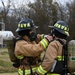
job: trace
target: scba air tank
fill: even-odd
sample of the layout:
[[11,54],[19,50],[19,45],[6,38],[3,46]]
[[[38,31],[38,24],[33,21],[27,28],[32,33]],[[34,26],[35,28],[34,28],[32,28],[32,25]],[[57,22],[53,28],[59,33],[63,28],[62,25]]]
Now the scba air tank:
[[75,72],[75,40],[71,40],[70,42],[69,40],[68,47],[68,70],[71,72]]

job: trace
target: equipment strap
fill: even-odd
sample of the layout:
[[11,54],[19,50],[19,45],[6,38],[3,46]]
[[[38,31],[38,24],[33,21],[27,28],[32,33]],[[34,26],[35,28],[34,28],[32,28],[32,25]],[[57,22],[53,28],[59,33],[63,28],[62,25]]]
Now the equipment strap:
[[[65,45],[64,42],[59,39],[57,39],[63,46],[62,55],[62,59],[64,59],[64,64],[63,62],[64,67],[63,65],[63,71],[62,75],[67,75],[67,71],[68,71],[67,67],[67,63],[68,51],[67,47],[68,43],[67,45],[68,42],[67,41]],[[63,56],[64,56],[64,57],[63,58]]]

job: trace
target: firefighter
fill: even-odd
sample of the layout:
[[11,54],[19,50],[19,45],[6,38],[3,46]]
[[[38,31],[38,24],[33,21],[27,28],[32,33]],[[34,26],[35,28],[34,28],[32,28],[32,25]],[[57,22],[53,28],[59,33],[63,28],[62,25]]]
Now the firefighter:
[[39,36],[35,33],[35,29],[36,27],[33,22],[33,20],[29,19],[25,19],[21,20],[18,24],[18,27],[16,31],[18,34],[20,39],[16,42],[15,50],[15,54],[16,56],[20,61],[20,66],[18,68],[18,74],[21,75],[33,75],[39,64],[40,60],[40,53],[45,50],[49,43],[49,42],[52,38],[52,36],[48,36],[41,40],[41,36],[39,34]]
[[60,20],[58,21],[54,24],[55,25],[50,27],[54,28],[50,31],[52,31],[52,36],[53,34],[54,39],[48,46],[46,51],[45,56],[42,63],[38,68],[36,71],[35,75],[64,75],[63,72],[63,65],[64,67],[63,62],[64,61],[63,54],[63,44],[65,44],[67,40],[66,38],[69,36],[69,28],[67,24],[63,21]]

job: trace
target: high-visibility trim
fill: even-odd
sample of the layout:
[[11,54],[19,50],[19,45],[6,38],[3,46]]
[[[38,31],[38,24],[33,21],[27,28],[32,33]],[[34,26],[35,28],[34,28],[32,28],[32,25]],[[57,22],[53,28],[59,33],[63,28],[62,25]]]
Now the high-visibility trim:
[[23,28],[23,24],[21,24],[20,27]]
[[63,26],[59,24],[56,23],[54,26],[63,30],[68,32],[69,30],[69,28],[65,26]]
[[18,24],[18,29],[20,26],[20,24]]
[[57,74],[53,73],[53,74],[48,73],[47,75],[60,75],[62,74]]
[[69,28],[65,26],[63,26],[59,24],[56,23],[54,26],[63,30],[64,30],[65,33],[68,37],[69,35],[69,31],[68,33],[69,29]]
[[19,75],[23,75],[23,71],[20,69],[19,68],[18,73]]
[[26,27],[26,24],[24,24],[24,27]]
[[57,56],[57,60],[60,61],[64,61],[64,56]]
[[32,26],[30,24],[30,23],[25,24],[27,23],[23,24],[18,24],[18,28],[24,28]]
[[47,45],[48,47],[48,42],[44,39],[40,42],[44,47],[46,50]]
[[27,23],[27,27],[30,27],[30,23]]
[[61,29],[64,29],[64,26],[62,26]]
[[42,40],[44,38],[44,34],[42,34],[41,37]]
[[51,69],[51,72],[53,72],[55,68],[57,61],[55,60]]
[[17,56],[18,59],[23,59],[24,57],[22,54],[21,56]]
[[44,75],[47,71],[42,68],[42,67],[41,65],[38,69],[38,72],[43,75]]
[[69,32],[65,31],[65,33],[68,37],[69,36]]
[[[18,74],[21,75],[23,75],[23,69],[22,71],[19,67],[18,72]],[[27,75],[31,73],[31,71],[29,70],[25,70],[25,75]],[[32,71],[35,72],[38,67],[34,67],[36,68],[32,68]]]

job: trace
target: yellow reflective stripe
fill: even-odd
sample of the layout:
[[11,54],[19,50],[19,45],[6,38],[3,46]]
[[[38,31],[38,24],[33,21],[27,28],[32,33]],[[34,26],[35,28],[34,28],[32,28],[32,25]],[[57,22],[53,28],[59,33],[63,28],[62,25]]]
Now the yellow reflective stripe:
[[66,32],[67,28],[67,27],[65,27],[64,29]]
[[26,24],[24,24],[24,27],[26,27]]
[[18,24],[18,29],[20,26],[20,24]]
[[27,27],[30,27],[30,23],[27,23]]
[[61,28],[61,25],[58,25],[58,28]]
[[20,27],[23,28],[23,24],[20,24]]
[[44,46],[45,50],[48,45],[48,43],[44,38],[41,42],[41,44]]
[[61,29],[64,29],[64,26],[61,26]]
[[[23,69],[22,71],[19,67],[18,73],[21,75],[23,75]],[[31,73],[31,71],[29,70],[25,70],[25,75],[27,75]],[[38,67],[34,67],[36,68],[32,68],[32,71],[35,72]]]
[[59,74],[54,74],[56,73],[51,74],[49,73],[46,75],[61,75]]
[[67,26],[63,26],[61,25],[56,23],[54,26],[58,28],[63,29],[65,31],[69,31],[69,28],[65,27]]
[[58,61],[60,61],[64,60],[64,56],[57,56]]
[[42,40],[44,38],[44,34],[42,34],[41,37]]
[[54,26],[57,27],[60,25],[56,23]]
[[69,36],[69,32],[65,31],[66,35]]
[[19,68],[18,73],[19,75],[23,75],[23,71],[20,69]]
[[44,75],[47,71],[42,68],[42,67],[41,65],[38,69],[38,72],[43,75]]
[[21,56],[17,56],[18,59],[23,59],[24,57],[22,54]]
[[18,24],[18,28],[21,28],[30,27],[30,23],[26,23],[28,24]]

